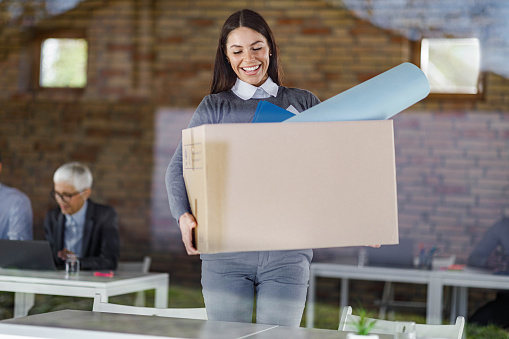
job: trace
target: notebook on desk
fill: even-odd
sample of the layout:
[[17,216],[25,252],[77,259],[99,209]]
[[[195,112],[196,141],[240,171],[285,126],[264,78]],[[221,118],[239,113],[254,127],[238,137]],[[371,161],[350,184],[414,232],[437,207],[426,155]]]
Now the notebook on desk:
[[5,268],[11,268],[37,270],[57,270],[53,257],[49,242],[36,240],[25,241],[0,239],[0,267]]

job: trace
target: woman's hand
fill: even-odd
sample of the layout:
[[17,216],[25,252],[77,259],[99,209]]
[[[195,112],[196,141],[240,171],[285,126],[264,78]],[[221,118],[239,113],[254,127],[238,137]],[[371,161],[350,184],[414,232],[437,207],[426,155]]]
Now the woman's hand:
[[196,220],[192,214],[188,213],[184,213],[179,219],[179,224],[181,231],[182,236],[182,240],[185,246],[188,255],[196,255],[201,253],[194,247],[193,242],[193,231],[197,226]]

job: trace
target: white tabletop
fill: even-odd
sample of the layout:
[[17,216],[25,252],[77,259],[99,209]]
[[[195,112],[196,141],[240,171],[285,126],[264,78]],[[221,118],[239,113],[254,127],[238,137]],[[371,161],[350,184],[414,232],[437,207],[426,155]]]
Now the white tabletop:
[[82,271],[77,275],[66,278],[65,271],[61,270],[57,271],[48,271],[28,270],[12,269],[0,268],[0,281],[13,281],[20,282],[43,283],[54,284],[77,285],[94,285],[94,286],[118,283],[127,279],[139,278],[146,279],[146,277],[167,273],[150,273],[146,274],[139,272],[114,272],[113,277],[94,276],[94,271]]
[[[90,338],[101,338],[110,339],[123,338],[118,334],[122,334],[124,338],[138,338],[147,339],[156,336],[167,338],[220,338],[225,339],[232,338],[257,338],[284,339],[291,338],[314,339],[345,339],[347,332],[330,330],[294,328],[271,325],[184,319],[93,312],[88,311],[65,310],[60,311],[0,321],[0,334],[19,334],[27,336],[38,336],[44,338],[70,338],[70,334],[73,339]],[[380,335],[380,339],[392,339],[394,336]]]
[[162,308],[167,307],[169,277],[167,273],[116,272],[112,277],[95,276],[93,271],[81,271],[79,275],[66,278],[64,271],[40,271],[9,269],[0,269],[0,291],[15,292],[15,317],[26,316],[33,304],[34,294],[41,294],[84,297],[92,298],[99,292],[103,301],[108,301],[108,297],[152,289],[156,289],[155,301],[156,307]]
[[316,282],[316,276],[342,279],[340,307],[345,306],[348,302],[348,279],[354,279],[423,284],[427,285],[427,324],[442,324],[443,294],[443,286],[453,286],[453,295],[451,315],[451,323],[455,321],[457,315],[467,316],[467,300],[468,296],[467,289],[470,287],[494,289],[509,289],[509,275],[495,275],[491,270],[467,267],[460,271],[444,270],[423,270],[412,268],[399,268],[349,265],[341,263],[311,263],[311,273],[307,312],[307,326],[312,328],[314,319],[314,305]]

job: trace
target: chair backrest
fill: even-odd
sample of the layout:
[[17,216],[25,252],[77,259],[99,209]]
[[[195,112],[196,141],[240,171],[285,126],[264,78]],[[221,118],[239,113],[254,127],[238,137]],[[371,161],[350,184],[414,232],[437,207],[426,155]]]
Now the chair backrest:
[[[465,320],[463,316],[458,316],[455,324],[449,325],[439,325],[415,324],[416,337],[428,337],[432,338],[434,337],[446,339],[461,339],[463,334]],[[392,334],[396,333],[397,328],[406,325],[412,324],[412,322],[406,322],[382,320],[370,318],[367,319],[371,321],[377,321],[370,333],[377,334]],[[339,330],[348,331],[356,331],[355,323],[361,318],[358,316],[352,315],[352,310],[351,306],[345,306],[342,311],[340,319]]]
[[94,298],[93,309],[94,312],[100,312],[115,313],[141,315],[154,316],[181,318],[204,320],[208,320],[205,308],[161,308],[143,307],[124,305],[114,304],[105,302],[101,302],[101,298],[100,294],[96,294]]
[[438,337],[446,339],[461,339],[463,335],[465,320],[463,316],[458,316],[455,324],[447,325],[436,325],[420,324],[416,324],[416,333],[417,337]]
[[137,272],[148,273],[150,269],[151,261],[151,257],[149,256],[145,256],[143,260],[144,261],[134,262],[119,262],[117,266],[117,271],[133,272]]
[[[408,326],[408,328],[414,324],[413,322],[395,321],[384,320],[371,318],[365,318],[370,322],[375,321],[375,324],[370,333],[377,334],[395,334],[399,329],[403,327]],[[352,315],[352,310],[351,306],[345,306],[342,311],[340,319],[339,330],[346,331],[350,331],[355,332],[357,329],[355,325],[360,319],[360,316]]]

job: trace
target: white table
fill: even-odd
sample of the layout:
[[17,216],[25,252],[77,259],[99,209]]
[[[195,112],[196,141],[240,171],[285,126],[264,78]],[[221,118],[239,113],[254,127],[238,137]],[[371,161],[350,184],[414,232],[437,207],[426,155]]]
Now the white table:
[[[440,286],[452,286],[451,315],[451,323],[458,315],[467,316],[468,314],[468,288],[502,289],[509,290],[509,276],[505,275],[496,275],[492,274],[491,270],[485,270],[468,267],[463,271],[443,271],[440,275]],[[437,294],[437,298],[442,299],[442,295]],[[442,289],[436,292],[441,293]],[[437,312],[437,310],[432,310],[432,312]]]
[[450,322],[455,323],[457,315],[468,317],[468,287],[495,289],[509,289],[509,276],[495,275],[488,270],[478,269],[468,267],[461,271],[433,270],[424,270],[405,268],[373,267],[369,266],[359,267],[355,265],[350,265],[331,263],[312,263],[311,268],[306,315],[306,327],[314,327],[314,309],[316,290],[316,277],[336,278],[341,279],[340,309],[348,305],[349,279],[423,284],[427,285],[426,320],[428,324],[442,324],[443,294],[443,286],[451,286],[453,290],[451,304],[451,311]]
[[341,280],[340,311],[343,307],[348,305],[349,281],[351,279],[375,281],[383,281],[422,284],[427,285],[428,298],[427,299],[427,323],[432,324],[441,324],[441,315],[429,311],[441,310],[441,293],[439,303],[437,299],[438,291],[441,291],[440,281],[437,276],[438,271],[396,268],[376,267],[367,266],[359,267],[355,265],[350,265],[330,263],[311,263],[311,269],[306,314],[306,327],[310,328],[314,327],[314,309],[316,290],[316,277],[337,278]]
[[155,289],[155,307],[166,308],[168,304],[169,275],[165,273],[150,273],[146,274],[134,272],[115,272],[114,277],[95,277],[91,271],[81,271],[78,276],[66,279],[64,271],[37,271],[0,268],[0,291],[15,292],[14,317],[22,317],[27,315],[34,302],[34,294],[43,294],[94,298],[96,293],[100,293],[102,301],[108,302],[108,297],[147,290]]
[[[93,312],[89,311],[65,310],[0,321],[0,335],[21,335],[28,338],[33,337],[42,338],[89,339],[93,338],[112,339],[193,338],[209,339],[214,338],[229,339],[243,338],[256,339],[285,339],[289,338],[312,339],[346,339],[347,332],[334,330],[295,328],[272,325],[184,319]],[[394,335],[379,335],[380,339],[392,339]]]

